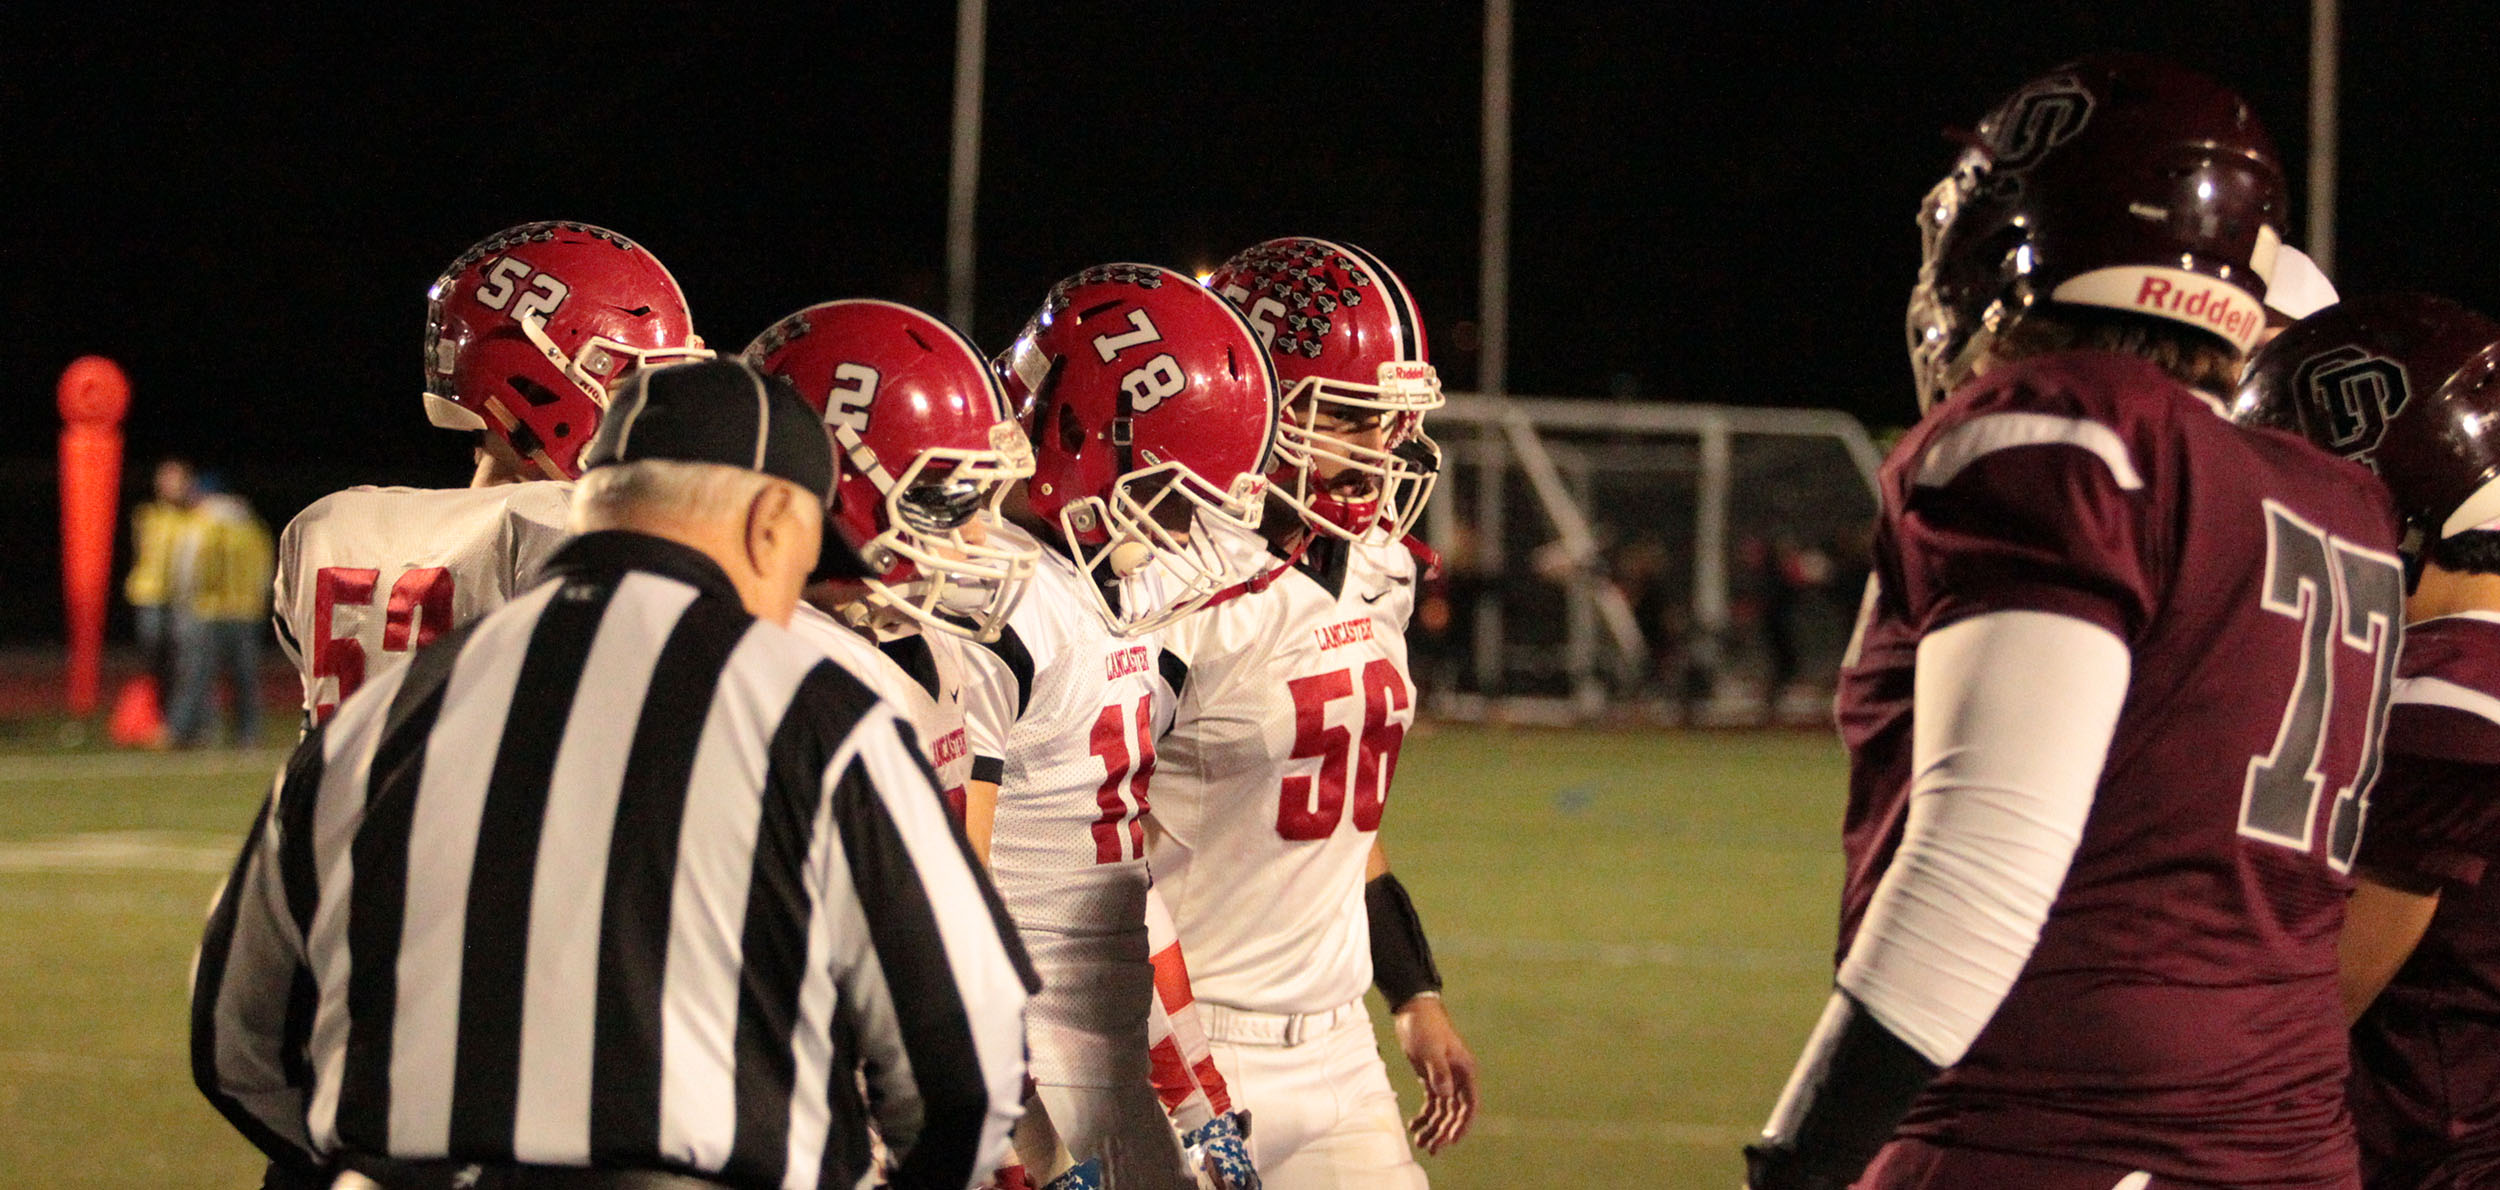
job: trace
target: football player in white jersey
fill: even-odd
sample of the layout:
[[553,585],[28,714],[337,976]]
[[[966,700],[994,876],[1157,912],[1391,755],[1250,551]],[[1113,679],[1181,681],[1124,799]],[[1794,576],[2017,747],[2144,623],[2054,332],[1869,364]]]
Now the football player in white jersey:
[[[1149,633],[1245,578],[1255,555],[1239,546],[1257,523],[1278,407],[1273,369],[1247,322],[1230,305],[1177,272],[1143,264],[1092,267],[1058,284],[1000,362],[1001,377],[1032,442],[1036,470],[1021,490],[1028,533],[1009,528],[1000,538],[1044,545],[1033,580],[996,639],[974,651],[965,697],[974,764],[967,831],[989,868],[1046,986],[1028,1009],[1028,1033],[1042,1113],[1077,1159],[1100,1159],[1115,1190],[1153,1190],[1194,1184],[1150,1080],[1147,1018],[1156,996],[1145,921],[1148,886],[1143,825],[1156,738],[1171,720],[1172,696]],[[1018,1140],[1028,1166],[1047,1179],[1047,1137],[1028,1129]]]
[[997,637],[1035,568],[1039,546],[991,541],[1008,488],[1034,471],[1031,451],[985,358],[964,335],[932,315],[888,301],[856,299],[815,304],[780,320],[749,345],[744,354],[763,372],[784,377],[824,416],[835,441],[839,476],[828,522],[865,561],[870,573],[813,585],[791,629],[819,644],[908,714],[959,820],[972,765],[963,709],[964,649]]
[[1396,1014],[1398,1035],[1429,1094],[1412,1139],[1432,1153],[1463,1136],[1477,1104],[1475,1060],[1451,1023],[1418,919],[1376,841],[1400,745],[1416,713],[1403,633],[1416,598],[1417,559],[1405,539],[1428,495],[1437,460],[1420,422],[1443,401],[1413,300],[1392,270],[1353,245],[1295,236],[1261,243],[1226,262],[1206,283],[1242,308],[1267,344],[1286,392],[1265,525],[1266,570],[1239,594],[1161,631],[1167,679],[1180,689],[1176,722],[1160,743],[1150,858],[1188,954],[1202,1019],[1232,1097],[1252,1113],[1251,1157],[1271,1190],[1425,1185],[1378,1052],[1363,995],[1376,982]]
[[430,290],[424,354],[426,411],[433,425],[476,433],[477,468],[469,489],[352,488],[318,500],[295,518],[280,537],[273,613],[281,643],[302,678],[307,722],[320,722],[362,683],[404,662],[416,647],[492,611],[533,581],[539,566],[565,537],[571,480],[613,389],[639,369],[712,356],[693,332],[686,302],[673,277],[650,253],[614,232],[575,222],[542,222],[510,228],[473,245],[449,266]]

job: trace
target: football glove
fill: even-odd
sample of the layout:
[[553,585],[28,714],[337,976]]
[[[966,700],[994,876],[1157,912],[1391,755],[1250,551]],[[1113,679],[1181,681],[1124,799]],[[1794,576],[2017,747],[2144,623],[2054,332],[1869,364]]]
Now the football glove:
[[1078,1163],[1044,1185],[1043,1190],[1103,1190],[1105,1177],[1099,1158],[1089,1158]]
[[1248,1154],[1246,1142],[1250,1127],[1250,1117],[1247,1109],[1238,1109],[1214,1117],[1206,1124],[1184,1135],[1182,1139],[1188,1163],[1198,1174],[1201,1190],[1261,1190],[1261,1182]]

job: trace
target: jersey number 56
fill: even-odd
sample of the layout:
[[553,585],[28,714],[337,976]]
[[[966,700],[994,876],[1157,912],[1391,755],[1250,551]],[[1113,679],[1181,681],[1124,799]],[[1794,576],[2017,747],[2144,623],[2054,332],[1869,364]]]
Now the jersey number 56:
[[1299,841],[1326,839],[1336,831],[1347,799],[1349,762],[1352,769],[1353,821],[1357,831],[1377,831],[1405,729],[1392,716],[1410,706],[1410,694],[1398,667],[1388,659],[1376,658],[1363,665],[1361,676],[1363,719],[1359,748],[1346,727],[1328,724],[1329,704],[1356,694],[1353,670],[1340,670],[1294,679],[1288,683],[1295,705],[1296,733],[1292,759],[1319,759],[1318,774],[1284,777],[1281,786],[1276,829],[1282,838]]

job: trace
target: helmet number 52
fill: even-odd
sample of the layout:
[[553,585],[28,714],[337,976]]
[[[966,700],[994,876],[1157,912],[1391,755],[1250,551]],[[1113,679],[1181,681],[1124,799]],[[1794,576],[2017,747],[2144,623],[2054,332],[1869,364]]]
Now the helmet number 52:
[[[511,315],[517,319],[551,316],[569,295],[569,287],[549,273],[538,273],[533,277],[530,264],[515,257],[504,256],[485,269],[483,282],[474,295],[479,304],[499,312],[512,304]],[[520,299],[514,304],[516,293]]]

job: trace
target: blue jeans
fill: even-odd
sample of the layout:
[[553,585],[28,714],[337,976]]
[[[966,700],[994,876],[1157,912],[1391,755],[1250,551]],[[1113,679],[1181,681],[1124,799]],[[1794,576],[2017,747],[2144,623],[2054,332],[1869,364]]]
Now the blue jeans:
[[259,666],[262,637],[269,631],[261,620],[199,620],[181,616],[174,623],[175,688],[166,713],[168,736],[179,746],[196,746],[207,742],[212,730],[213,688],[221,675],[230,683],[236,715],[235,744],[248,747],[258,744],[260,727]]

